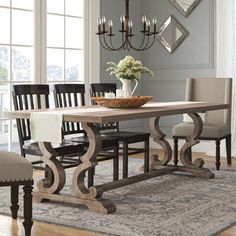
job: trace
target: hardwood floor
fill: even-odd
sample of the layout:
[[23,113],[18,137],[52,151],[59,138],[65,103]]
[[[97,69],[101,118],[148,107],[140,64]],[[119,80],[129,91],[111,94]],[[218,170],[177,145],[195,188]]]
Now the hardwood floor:
[[[50,224],[34,221],[34,224],[32,230],[32,236],[76,236],[74,235],[83,236],[105,236],[104,234],[100,234],[73,228]],[[22,219],[14,220],[11,217],[7,216],[0,215],[0,236],[24,236],[24,233],[22,223]],[[236,236],[236,225],[229,229],[219,234],[218,236]],[[214,166],[215,160],[215,158],[213,157],[204,156],[204,160],[206,161],[206,165]],[[226,158],[222,158],[221,163],[222,163],[221,168],[225,168],[227,166],[226,162]],[[200,153],[193,153],[193,159],[196,158],[201,157],[204,155]],[[236,158],[233,158],[232,167],[232,168],[236,170]],[[34,173],[35,177],[43,174],[39,171],[35,171]]]
[[[72,228],[56,225],[50,224],[34,221],[34,224],[32,230],[32,236],[76,236],[74,235],[83,236],[104,236],[104,234],[99,234]],[[24,236],[24,233],[21,219],[17,220],[12,220],[11,217],[5,216],[0,216],[0,235],[3,236]]]

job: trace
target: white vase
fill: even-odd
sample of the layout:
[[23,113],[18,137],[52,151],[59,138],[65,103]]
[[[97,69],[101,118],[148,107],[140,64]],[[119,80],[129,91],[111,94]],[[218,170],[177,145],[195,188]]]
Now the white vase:
[[132,80],[122,79],[119,80],[122,82],[123,97],[126,98],[132,97],[132,96],[136,89],[138,85],[138,81],[136,80],[134,80],[136,84],[135,85],[133,91],[131,88],[131,84]]

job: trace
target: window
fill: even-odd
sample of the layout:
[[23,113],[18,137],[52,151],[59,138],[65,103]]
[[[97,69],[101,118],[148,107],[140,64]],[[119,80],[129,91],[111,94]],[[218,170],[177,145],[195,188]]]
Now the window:
[[47,76],[48,82],[84,82],[84,77],[83,72],[84,50],[83,23],[84,25],[83,16],[83,0],[63,0],[57,1],[57,4],[55,6],[55,0],[47,0]]
[[[34,43],[33,36],[34,28],[33,24],[34,20],[34,0],[20,0],[22,1],[14,0],[0,0],[0,26],[1,30],[0,39],[0,112],[7,111],[12,109],[11,96],[11,86],[15,83],[33,82],[33,59]],[[10,149],[17,151],[19,150],[17,131],[13,122],[5,121],[0,121],[0,148],[5,150]],[[14,149],[10,147],[14,145]]]
[[[0,0],[0,26],[1,30],[0,39],[0,112],[13,110],[12,104],[11,89],[14,84],[18,83],[54,83],[75,82],[84,83],[84,13],[84,6],[85,0]],[[0,149],[5,150],[11,150],[19,152],[18,137],[15,121],[0,121]]]

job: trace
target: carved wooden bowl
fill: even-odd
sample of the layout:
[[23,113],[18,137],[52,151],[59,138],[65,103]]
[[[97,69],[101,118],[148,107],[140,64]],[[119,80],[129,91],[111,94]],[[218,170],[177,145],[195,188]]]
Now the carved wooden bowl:
[[129,109],[136,108],[140,107],[149,101],[154,97],[152,96],[134,96],[130,98],[127,98],[109,99],[102,97],[92,97],[93,100],[99,105],[110,108],[122,108]]

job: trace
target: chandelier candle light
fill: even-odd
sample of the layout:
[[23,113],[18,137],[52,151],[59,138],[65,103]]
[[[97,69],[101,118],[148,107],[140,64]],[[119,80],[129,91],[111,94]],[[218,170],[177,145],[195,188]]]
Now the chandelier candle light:
[[106,49],[111,51],[115,51],[122,50],[122,49],[130,51],[132,49],[136,51],[143,51],[148,49],[151,48],[154,43],[156,39],[156,35],[158,35],[160,31],[157,31],[157,19],[153,18],[152,22],[153,26],[151,28],[151,21],[144,15],[142,18],[142,23],[143,27],[141,31],[139,31],[143,34],[143,38],[141,44],[137,47],[133,45],[132,40],[132,39],[134,35],[132,31],[133,27],[133,23],[130,18],[129,13],[129,0],[124,0],[125,2],[125,14],[120,17],[121,26],[121,30],[118,31],[122,33],[122,41],[121,45],[117,47],[113,46],[112,37],[116,34],[113,34],[113,24],[112,20],[109,20],[108,25],[106,25],[106,18],[103,16],[102,18],[98,19],[98,32],[96,33],[99,37],[99,40],[102,47]]

